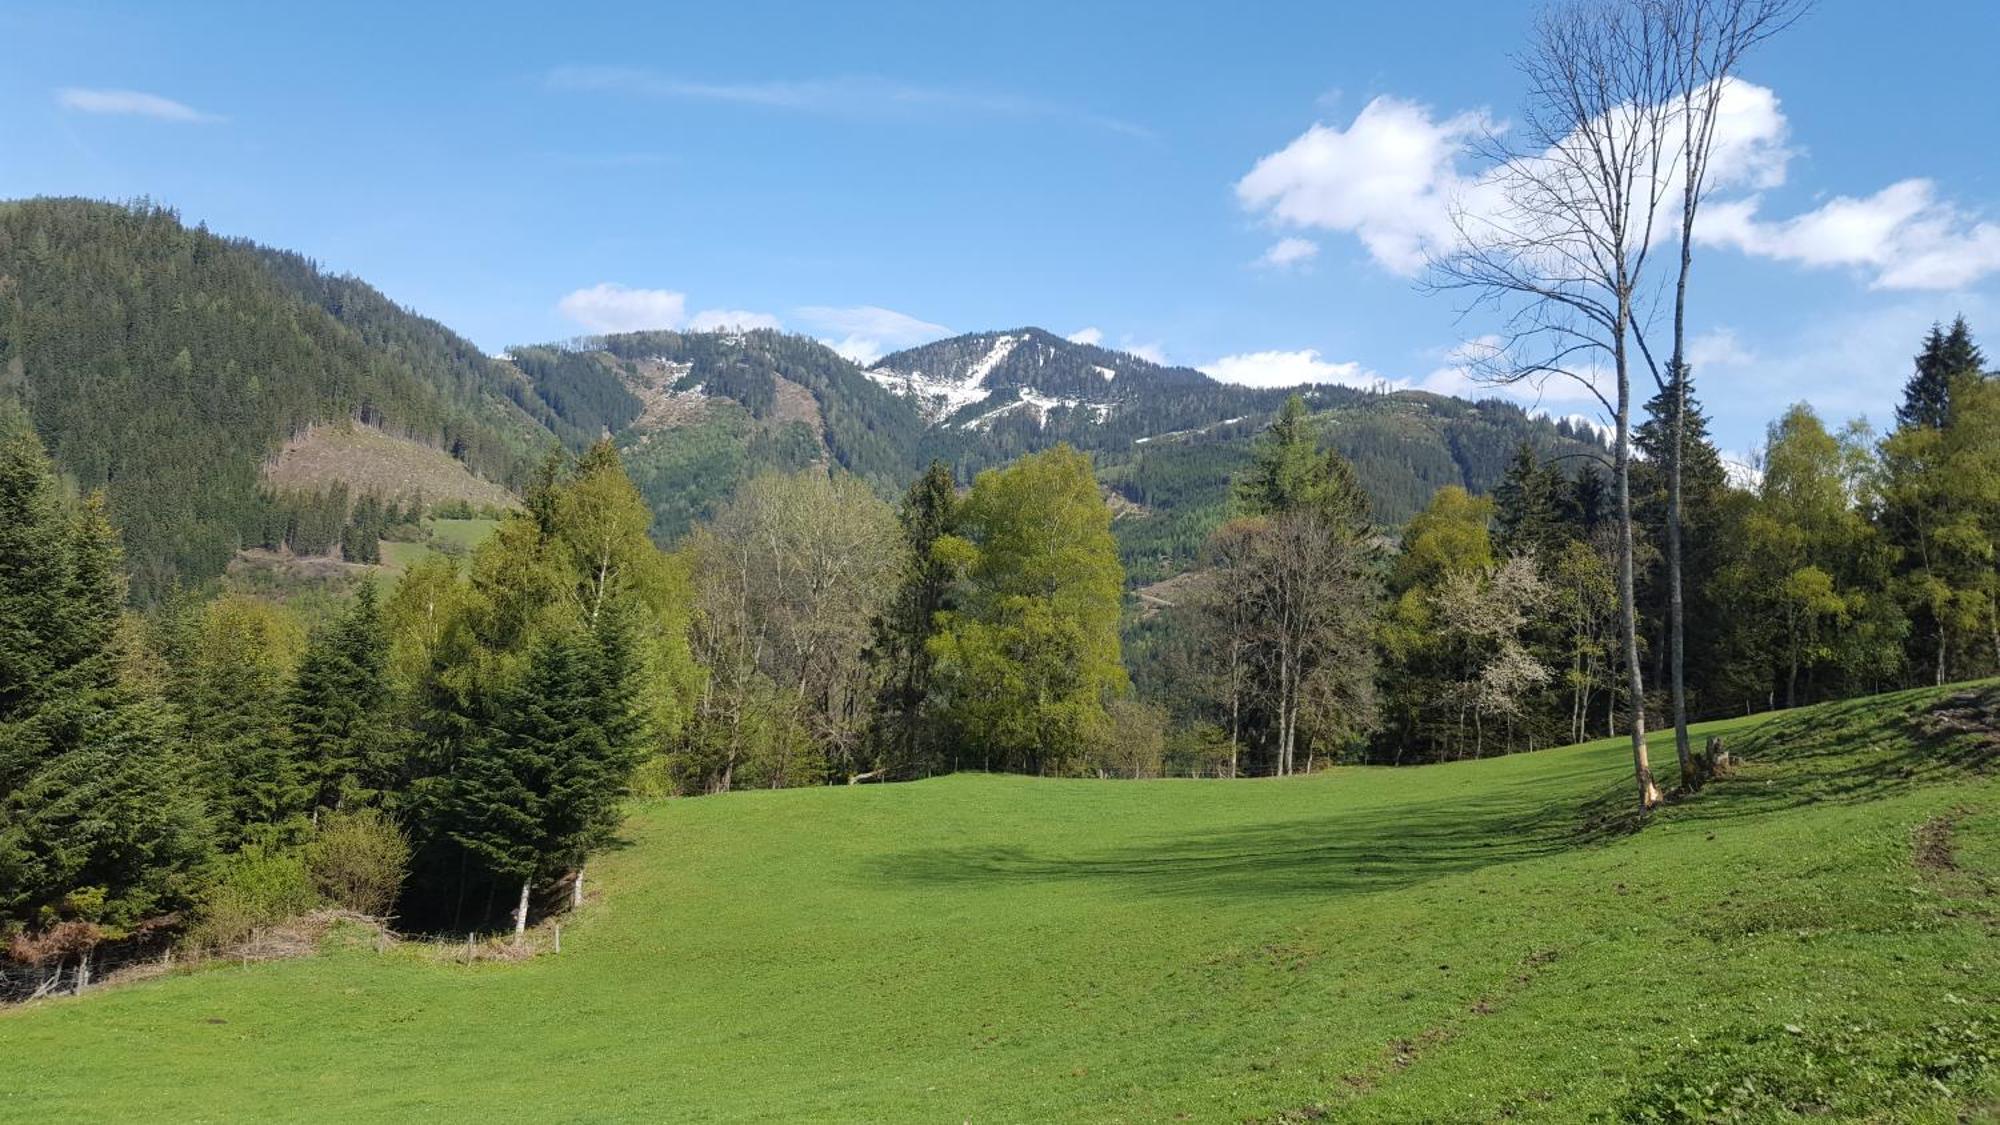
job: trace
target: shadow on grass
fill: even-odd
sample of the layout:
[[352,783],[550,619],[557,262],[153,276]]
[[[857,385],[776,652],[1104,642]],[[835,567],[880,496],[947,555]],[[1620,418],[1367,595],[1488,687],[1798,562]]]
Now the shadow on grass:
[[[1399,889],[1446,876],[1603,844],[1641,827],[1622,757],[1579,756],[1570,769],[1482,789],[1463,798],[1356,808],[1325,816],[1143,840],[1118,848],[1067,855],[1008,845],[916,850],[887,855],[870,866],[872,877],[922,886],[1085,883],[1136,893],[1249,900]],[[1749,817],[1821,802],[1870,800],[1992,767],[2000,750],[2000,684],[1910,692],[1831,704],[1782,715],[1735,736],[1729,748],[1739,759],[1738,772],[1657,815],[1708,821]]]
[[[1732,772],[1695,794],[1677,794],[1658,815],[1697,822],[1719,822],[1826,803],[1845,804],[1888,798],[1923,786],[1948,782],[1993,770],[2000,761],[2000,684],[1988,682],[1907,691],[1822,704],[1780,714],[1730,738],[1725,746],[1735,760]],[[1622,836],[1643,826],[1629,792],[1599,795],[1583,807],[1581,838],[1593,842]],[[1660,780],[1663,786],[1679,780],[1669,745]]]
[[[1087,883],[1135,893],[1251,900],[1304,895],[1325,896],[1402,888],[1438,877],[1545,856],[1574,846],[1575,788],[1567,799],[1549,799],[1547,785],[1523,782],[1456,800],[1440,800],[1356,809],[1333,815],[1143,840],[1121,847],[1078,854],[1061,854],[1003,845],[906,851],[879,858],[869,873],[878,878],[924,886]],[[1599,763],[1579,763],[1596,773]]]

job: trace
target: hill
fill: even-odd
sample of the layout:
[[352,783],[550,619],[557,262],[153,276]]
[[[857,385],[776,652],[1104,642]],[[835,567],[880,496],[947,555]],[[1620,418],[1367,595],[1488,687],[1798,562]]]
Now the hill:
[[513,965],[451,965],[411,951],[347,951],[162,979],[0,1014],[9,1075],[0,1109],[6,1120],[493,1117],[629,1120],[1448,1120],[1973,1119],[2000,1100],[2000,921],[1999,684],[1893,695],[1720,724],[1741,767],[1635,833],[1626,831],[1628,751],[1612,742],[1414,769],[1354,768],[1270,782],[1107,782],[968,775],[890,786],[745,793],[637,806],[626,846],[593,867],[600,896],[564,927],[563,953]]
[[131,564],[134,596],[143,602],[216,575],[269,515],[259,470],[293,437],[320,423],[352,419],[444,451],[481,477],[504,484],[518,482],[548,439],[545,410],[520,375],[435,323],[404,310],[356,279],[329,276],[301,257],[184,226],[173,212],[143,202],[127,206],[72,199],[40,199],[0,204],[0,392],[18,394],[59,467],[85,489],[106,486]]
[[[1034,327],[959,336],[890,355],[865,371],[814,339],[777,332],[646,332],[514,349],[495,359],[438,323],[398,306],[358,279],[327,274],[302,256],[184,226],[169,209],[62,198],[0,203],[0,394],[20,397],[59,466],[83,488],[107,486],[142,603],[217,577],[242,548],[266,541],[291,509],[271,484],[341,485],[358,498],[395,471],[358,447],[320,445],[325,432],[375,432],[404,443],[394,461],[434,481],[497,502],[548,448],[614,437],[655,515],[654,535],[670,543],[760,469],[835,465],[893,497],[934,457],[953,462],[962,478],[1063,441],[1093,454],[1105,481],[1136,509],[1117,529],[1135,583],[1183,570],[1226,508],[1229,476],[1244,464],[1251,439],[1290,392],[1220,384],[1197,371],[1067,340]],[[1506,458],[1524,440],[1549,453],[1587,453],[1597,446],[1584,431],[1501,404],[1317,386],[1303,389],[1336,446],[1353,460],[1383,522],[1398,525],[1447,482],[1483,492],[1497,482]],[[422,451],[436,451],[461,467],[446,470]]]
[[[1119,521],[1120,541],[1135,582],[1158,578],[1184,568],[1227,508],[1229,480],[1248,460],[1250,443],[1292,391],[1220,384],[1192,368],[1162,366],[1130,354],[1071,342],[1037,327],[962,335],[893,354],[864,370],[812,339],[770,331],[710,333],[645,332],[510,350],[510,356],[545,400],[581,435],[616,434],[634,476],[656,511],[655,533],[668,541],[711,511],[742,479],[762,468],[793,468],[819,460],[839,465],[893,496],[933,457],[948,460],[967,481],[979,471],[1064,441],[1093,455],[1108,486],[1151,516]],[[1509,456],[1525,441],[1547,455],[1589,455],[1603,448],[1587,430],[1497,401],[1476,403],[1418,392],[1382,393],[1328,386],[1301,388],[1333,445],[1354,462],[1384,524],[1400,525],[1446,483],[1484,492],[1499,481]]]

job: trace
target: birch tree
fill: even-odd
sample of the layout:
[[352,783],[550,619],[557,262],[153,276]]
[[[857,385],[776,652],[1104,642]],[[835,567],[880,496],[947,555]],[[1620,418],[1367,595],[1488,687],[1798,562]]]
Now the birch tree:
[[1500,331],[1471,357],[1478,377],[1488,382],[1541,387],[1553,378],[1575,381],[1600,403],[1614,420],[1614,476],[1621,638],[1635,787],[1642,812],[1660,800],[1647,752],[1635,590],[1631,477],[1633,369],[1647,362],[1641,328],[1655,292],[1648,270],[1662,213],[1669,205],[1676,76],[1667,29],[1655,6],[1607,0],[1573,0],[1544,9],[1519,64],[1530,86],[1523,120],[1507,142],[1491,137],[1482,147],[1494,166],[1453,205],[1454,245],[1432,260],[1432,286],[1467,297],[1469,312],[1497,315]]

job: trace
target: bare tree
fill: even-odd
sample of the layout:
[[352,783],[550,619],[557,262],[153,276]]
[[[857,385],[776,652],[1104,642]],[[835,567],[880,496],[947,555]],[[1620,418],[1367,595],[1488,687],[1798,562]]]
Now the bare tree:
[[1669,422],[1667,554],[1669,610],[1669,669],[1676,752],[1684,783],[1695,776],[1687,725],[1685,674],[1685,621],[1682,554],[1685,410],[1692,373],[1686,357],[1686,301],[1691,273],[1694,226],[1701,203],[1708,190],[1722,100],[1741,60],[1752,47],[1790,26],[1809,11],[1812,0],[1648,0],[1656,5],[1672,60],[1671,73],[1680,132],[1678,159],[1681,177],[1680,259],[1674,294],[1669,390],[1672,396]]
[[1355,541],[1315,509],[1305,508],[1270,516],[1238,519],[1218,533],[1212,547],[1218,568],[1211,579],[1211,596],[1202,601],[1212,632],[1226,636],[1233,671],[1227,685],[1232,731],[1239,730],[1253,707],[1272,748],[1273,772],[1281,776],[1298,772],[1297,751],[1302,730],[1311,746],[1332,745],[1371,728],[1375,720],[1371,629],[1377,591],[1364,544]]
[[[1660,800],[1646,749],[1644,697],[1638,649],[1630,472],[1632,367],[1645,360],[1641,326],[1653,291],[1646,271],[1660,215],[1670,193],[1675,80],[1666,28],[1655,6],[1623,0],[1568,0],[1543,10],[1520,65],[1530,85],[1525,120],[1511,140],[1488,139],[1483,149],[1494,165],[1454,206],[1455,245],[1432,262],[1432,287],[1469,295],[1468,312],[1484,308],[1499,313],[1502,333],[1473,360],[1479,376],[1494,383],[1542,385],[1551,378],[1575,379],[1597,398],[1614,419],[1620,614],[1635,782],[1642,812]],[[1597,382],[1606,363],[1613,383],[1609,397]]]

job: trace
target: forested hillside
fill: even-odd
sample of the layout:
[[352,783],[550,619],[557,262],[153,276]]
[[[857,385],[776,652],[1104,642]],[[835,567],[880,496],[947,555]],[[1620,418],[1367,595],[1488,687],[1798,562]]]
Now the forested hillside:
[[62,470],[84,488],[107,487],[112,519],[123,531],[136,599],[154,601],[178,585],[215,576],[264,522],[271,505],[260,486],[259,469],[291,437],[314,423],[349,418],[444,449],[488,479],[518,485],[546,437],[533,397],[516,374],[441,327],[397,307],[361,282],[327,276],[304,259],[183,226],[173,212],[145,203],[118,205],[79,200],[43,199],[0,205],[0,389],[18,395]]
[[[762,469],[793,469],[822,458],[893,496],[933,458],[952,464],[962,485],[984,468],[1063,443],[1092,454],[1105,484],[1129,502],[1116,526],[1125,565],[1136,582],[1184,570],[1227,506],[1230,481],[1249,461],[1249,442],[1292,392],[1216,383],[1205,375],[1025,328],[961,336],[896,353],[864,371],[816,340],[767,330],[739,333],[644,332],[513,349],[509,354],[561,420],[571,446],[606,433],[615,436],[635,480],[656,511],[655,534],[668,542],[714,511],[736,486]],[[1338,386],[1304,389],[1331,445],[1352,461],[1382,523],[1398,526],[1447,483],[1482,494],[1499,482],[1507,460],[1524,442],[1549,457],[1602,457],[1601,443],[1586,430],[1536,417],[1504,401],[1470,402],[1417,392],[1375,393]]]

